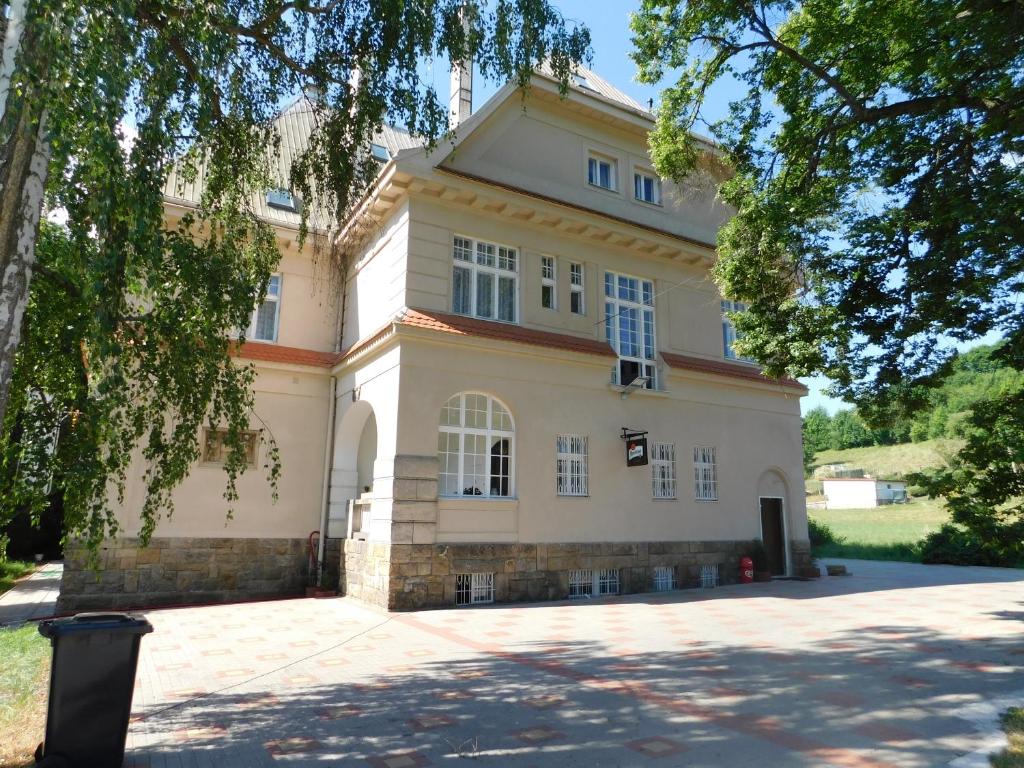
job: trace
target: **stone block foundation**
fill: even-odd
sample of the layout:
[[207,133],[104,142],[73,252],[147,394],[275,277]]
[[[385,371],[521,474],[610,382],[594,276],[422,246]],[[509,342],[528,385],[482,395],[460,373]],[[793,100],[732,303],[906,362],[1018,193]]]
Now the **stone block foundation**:
[[[495,602],[558,600],[568,598],[570,570],[618,570],[620,595],[653,591],[655,567],[671,567],[677,587],[699,586],[701,565],[718,565],[720,585],[735,583],[739,576],[739,559],[750,551],[751,541],[527,544],[394,544],[346,540],[340,585],[340,592],[393,611],[454,606],[457,573],[494,573]],[[790,542],[794,572],[811,563],[808,542]]]
[[[99,570],[90,570],[83,547],[71,544],[67,547],[60,595],[57,608],[60,613],[88,610],[118,610],[174,604],[199,604],[302,595],[308,582],[307,539],[199,538],[153,538],[148,547],[141,547],[138,539],[126,538],[106,542],[99,552]],[[326,584],[338,584],[341,540],[328,540],[326,558],[328,571]]]

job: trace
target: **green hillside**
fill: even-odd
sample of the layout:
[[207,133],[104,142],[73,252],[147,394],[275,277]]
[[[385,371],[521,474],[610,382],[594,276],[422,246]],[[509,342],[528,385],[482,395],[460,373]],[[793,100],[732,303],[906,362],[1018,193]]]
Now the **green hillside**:
[[869,475],[890,479],[901,478],[911,472],[927,468],[946,465],[946,457],[956,452],[960,446],[960,441],[952,439],[934,439],[925,441],[884,446],[870,446],[837,450],[826,450],[817,453],[810,467],[811,473],[815,468],[828,464],[846,464],[851,468],[861,468]]

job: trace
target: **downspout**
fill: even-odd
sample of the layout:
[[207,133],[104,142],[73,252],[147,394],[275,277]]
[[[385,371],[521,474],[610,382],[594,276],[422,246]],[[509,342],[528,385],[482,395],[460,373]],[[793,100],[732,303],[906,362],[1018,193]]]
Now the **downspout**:
[[330,381],[329,405],[326,434],[325,455],[323,474],[322,501],[322,514],[318,547],[318,560],[317,587],[323,587],[323,581],[326,569],[325,556],[329,510],[330,478],[333,466],[333,450],[337,379],[333,374]]

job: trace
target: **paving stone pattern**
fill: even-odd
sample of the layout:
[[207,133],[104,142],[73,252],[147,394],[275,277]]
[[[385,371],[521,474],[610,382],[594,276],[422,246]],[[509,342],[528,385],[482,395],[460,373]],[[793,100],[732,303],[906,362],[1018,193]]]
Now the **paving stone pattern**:
[[968,708],[1024,689],[1024,638],[1021,631],[1024,572],[846,561],[854,576],[626,596],[610,599],[387,614],[348,598],[285,601],[150,611],[155,632],[143,640],[126,765],[147,768],[285,766],[382,766],[386,768],[451,765],[460,756],[493,766],[842,766],[849,768],[944,765],[979,746],[979,727],[962,717]]

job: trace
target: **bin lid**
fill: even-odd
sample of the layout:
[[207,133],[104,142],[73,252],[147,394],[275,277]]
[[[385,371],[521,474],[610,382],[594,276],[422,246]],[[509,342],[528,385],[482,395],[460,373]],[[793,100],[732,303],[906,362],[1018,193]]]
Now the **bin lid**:
[[53,638],[77,633],[100,632],[108,632],[132,634],[146,634],[153,631],[153,627],[144,617],[125,613],[109,612],[87,612],[64,618],[41,621],[38,626],[38,630],[44,637]]

